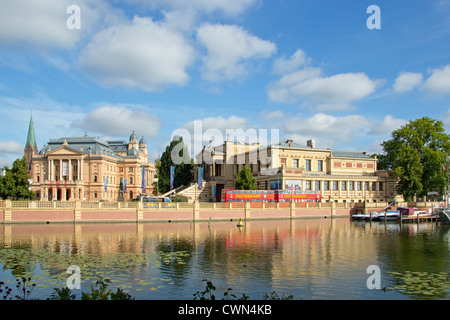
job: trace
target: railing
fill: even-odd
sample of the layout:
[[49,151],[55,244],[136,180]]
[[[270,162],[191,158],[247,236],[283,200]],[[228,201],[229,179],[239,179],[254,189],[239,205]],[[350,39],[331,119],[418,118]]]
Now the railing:
[[[134,202],[93,202],[85,201],[81,202],[71,201],[7,201],[0,201],[0,207],[2,210],[7,208],[16,209],[32,210],[47,209],[87,209],[102,210],[100,209],[113,210],[129,209],[140,210],[156,210],[161,209],[192,210],[196,207],[194,203],[181,202],[177,203],[145,203],[133,201]],[[243,202],[198,202],[198,209],[203,210],[222,210],[245,209],[247,203]],[[297,209],[307,209],[330,208],[349,208],[362,204],[352,203],[318,202],[297,202],[294,207]],[[282,209],[286,209],[291,207],[291,202],[251,202],[247,205],[251,209],[273,210]]]

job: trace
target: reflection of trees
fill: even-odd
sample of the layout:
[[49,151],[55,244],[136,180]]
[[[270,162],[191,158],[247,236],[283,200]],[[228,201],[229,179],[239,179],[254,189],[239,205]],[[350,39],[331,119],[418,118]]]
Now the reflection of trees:
[[[416,231],[413,225],[405,225],[396,235],[380,237],[378,249],[381,256],[385,259],[386,263],[392,271],[390,274],[392,281],[388,284],[393,288],[401,292],[419,298],[444,298],[449,289],[449,282],[448,278],[449,266],[449,248],[448,241],[443,240],[450,229],[439,227],[434,231],[420,232]],[[444,288],[441,285],[443,280]]]
[[160,240],[156,246],[155,249],[158,253],[161,264],[161,271],[165,276],[169,278],[177,285],[181,285],[185,279],[187,279],[189,275],[189,270],[191,267],[190,263],[192,256],[196,249],[192,238],[172,238],[168,239]]

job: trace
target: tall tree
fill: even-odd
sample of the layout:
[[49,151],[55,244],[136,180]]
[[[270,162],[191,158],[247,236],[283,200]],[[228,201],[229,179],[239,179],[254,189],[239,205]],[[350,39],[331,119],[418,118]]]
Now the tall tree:
[[170,167],[175,165],[174,184],[174,189],[182,185],[189,185],[193,180],[193,159],[189,155],[189,151],[186,145],[185,145],[182,137],[175,137],[166,148],[156,165],[158,181],[158,188],[160,193],[164,193],[170,191]]
[[8,197],[17,198],[30,198],[33,196],[33,192],[29,190],[29,177],[27,169],[27,162],[25,157],[22,157],[22,159],[16,159],[13,163],[12,169],[6,168],[6,172],[4,177],[0,181],[0,195],[4,200]]
[[235,184],[235,188],[239,190],[256,190],[257,188],[256,184],[256,180],[253,176],[250,170],[251,169],[244,165],[243,169],[239,172],[236,178]]
[[444,167],[446,163],[446,158],[450,152],[450,138],[445,132],[444,125],[441,121],[432,119],[428,117],[412,120],[407,124],[392,132],[391,139],[382,143],[384,153],[379,155],[379,169],[392,170],[394,174],[400,180],[397,189],[398,193],[403,195],[406,200],[412,200],[415,195],[425,195],[431,191],[438,191],[443,192],[446,185],[447,177]]

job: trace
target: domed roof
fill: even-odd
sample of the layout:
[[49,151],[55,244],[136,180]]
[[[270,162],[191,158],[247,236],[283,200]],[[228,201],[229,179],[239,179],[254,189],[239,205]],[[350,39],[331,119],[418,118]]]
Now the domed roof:
[[134,131],[133,131],[130,137],[130,141],[134,140],[137,141],[137,137]]
[[146,145],[146,141],[143,136],[139,142],[140,145]]

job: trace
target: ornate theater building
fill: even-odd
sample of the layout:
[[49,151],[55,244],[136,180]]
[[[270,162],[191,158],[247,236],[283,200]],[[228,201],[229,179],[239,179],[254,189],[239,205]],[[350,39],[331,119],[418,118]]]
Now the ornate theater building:
[[125,201],[134,199],[143,194],[151,194],[153,190],[153,182],[155,181],[156,169],[154,164],[149,162],[147,145],[143,136],[139,141],[134,131],[128,141],[106,141],[96,137],[86,135],[79,137],[64,137],[57,139],[52,139],[38,152],[36,144],[33,121],[31,117],[26,145],[24,152],[27,160],[32,182],[31,189],[35,192],[37,199],[44,200],[72,201],[76,200],[87,201]]

